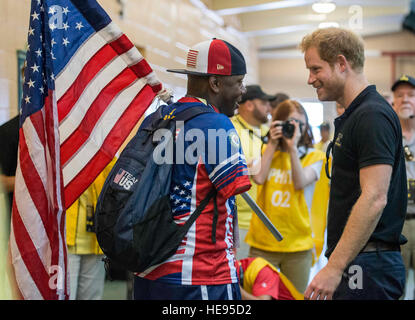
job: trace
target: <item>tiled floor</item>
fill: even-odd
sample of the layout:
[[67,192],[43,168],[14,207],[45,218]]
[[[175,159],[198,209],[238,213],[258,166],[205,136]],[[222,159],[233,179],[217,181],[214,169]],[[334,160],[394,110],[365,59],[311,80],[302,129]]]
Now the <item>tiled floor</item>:
[[127,282],[123,280],[116,280],[112,281],[106,280],[105,283],[103,298],[102,300],[126,300],[127,296]]
[[415,300],[414,293],[415,289],[414,276],[414,270],[410,270],[408,277],[408,281],[406,291],[405,300]]
[[[103,300],[126,300],[127,296],[127,281],[120,280],[116,280],[112,281],[107,280],[105,283],[104,293]],[[406,289],[406,294],[404,300],[414,300],[414,274],[412,269],[409,274],[408,280],[408,285]]]

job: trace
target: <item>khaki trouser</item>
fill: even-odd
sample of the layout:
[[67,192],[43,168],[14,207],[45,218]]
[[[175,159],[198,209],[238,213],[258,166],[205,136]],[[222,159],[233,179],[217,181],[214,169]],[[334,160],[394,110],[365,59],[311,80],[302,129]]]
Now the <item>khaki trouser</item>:
[[408,239],[407,243],[401,246],[401,252],[406,271],[406,278],[408,282],[408,273],[411,268],[415,270],[415,219],[411,219],[409,220],[405,220],[404,226],[403,227],[402,234]]
[[243,259],[248,257],[249,253],[250,246],[245,242],[245,238],[248,232],[248,229],[241,229],[240,227],[239,232],[240,240],[239,244],[239,248],[237,248],[236,253],[236,258],[239,260]]
[[103,295],[105,280],[105,272],[104,263],[102,260],[103,255],[86,254],[84,255],[68,254],[68,260],[70,276],[70,300],[101,300]]
[[250,247],[249,257],[261,257],[265,259],[279,269],[281,273],[285,275],[293,284],[299,292],[304,293],[307,287],[309,278],[310,270],[312,266],[313,257],[312,256],[312,249],[304,251],[294,252],[276,252],[264,251],[254,247]]

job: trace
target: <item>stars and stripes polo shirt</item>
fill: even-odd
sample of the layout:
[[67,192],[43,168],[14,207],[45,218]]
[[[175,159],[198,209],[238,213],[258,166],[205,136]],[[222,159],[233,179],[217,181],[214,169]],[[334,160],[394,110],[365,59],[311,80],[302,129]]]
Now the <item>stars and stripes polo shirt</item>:
[[[216,188],[218,216],[216,231],[216,243],[212,243],[212,226],[214,211],[214,203],[212,199],[191,227],[183,240],[176,253],[164,262],[148,269],[137,276],[148,279],[184,285],[205,285],[234,283],[238,282],[236,260],[234,256],[234,220],[237,214],[234,195],[247,191],[251,186],[248,176],[246,161],[240,146],[239,138],[229,118],[223,114],[219,113],[215,107],[201,102],[196,98],[181,98],[177,103],[166,108],[166,114],[170,114],[175,107],[177,113],[199,102],[207,108],[213,108],[216,112],[203,114],[185,122],[182,126],[176,124],[176,140],[170,197],[173,218],[176,223],[185,223],[190,215],[207,195],[212,188]],[[182,151],[179,146],[184,146]]]

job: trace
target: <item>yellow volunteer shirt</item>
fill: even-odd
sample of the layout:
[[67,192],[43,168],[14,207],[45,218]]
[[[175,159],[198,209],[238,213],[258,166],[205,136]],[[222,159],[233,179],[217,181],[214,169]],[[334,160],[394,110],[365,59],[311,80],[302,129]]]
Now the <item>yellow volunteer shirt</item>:
[[115,163],[117,159],[115,157],[104,169],[95,180],[73,204],[66,210],[66,235],[68,248],[68,252],[72,254],[103,254],[103,253],[99,246],[95,233],[87,230],[87,215],[94,215],[96,205],[97,205],[98,198],[106,179]]
[[[292,182],[290,157],[288,153],[280,151],[276,151],[273,158],[267,180],[264,185],[258,186],[257,197],[257,202],[271,221],[280,232],[284,239],[279,243],[261,221],[254,215],[245,241],[252,246],[266,251],[275,252],[293,252],[309,250],[314,247],[310,217],[315,196],[319,197],[320,201],[327,203],[328,199],[328,191],[320,195],[315,194],[315,188],[319,185],[318,181],[312,183],[303,190],[295,190]],[[325,154],[320,151],[313,149],[309,149],[307,154],[301,161],[303,167],[313,166],[320,179],[324,178],[321,172],[324,167]],[[325,217],[326,209],[320,209],[321,216]]]
[[[240,138],[242,149],[249,168],[252,161],[256,160],[260,161],[261,157],[261,149],[263,144],[261,138],[268,133],[269,129],[268,125],[263,125],[260,127],[254,127],[248,124],[240,115],[235,115],[231,120]],[[252,215],[252,211],[244,199],[240,195],[236,195],[236,200],[238,216],[238,224],[240,229],[249,229],[250,222]],[[252,187],[248,192],[253,199],[256,199],[257,193],[257,185],[250,178]]]

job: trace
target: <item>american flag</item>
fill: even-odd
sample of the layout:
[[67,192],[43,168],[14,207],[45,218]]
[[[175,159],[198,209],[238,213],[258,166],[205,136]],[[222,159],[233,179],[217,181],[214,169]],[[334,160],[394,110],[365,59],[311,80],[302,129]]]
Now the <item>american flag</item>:
[[196,50],[194,50],[190,49],[188,53],[187,62],[187,66],[190,67],[196,68],[197,62],[197,57],[199,52]]
[[68,299],[69,292],[65,226],[65,209],[73,203],[112,159],[121,145],[162,87],[151,68],[131,42],[112,21],[95,0],[32,0],[28,37],[28,45],[21,106],[19,150],[10,242],[13,268],[19,292],[24,299]]

